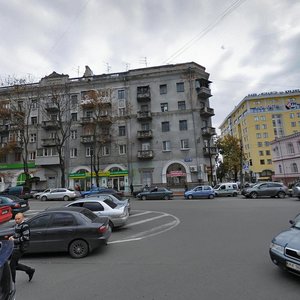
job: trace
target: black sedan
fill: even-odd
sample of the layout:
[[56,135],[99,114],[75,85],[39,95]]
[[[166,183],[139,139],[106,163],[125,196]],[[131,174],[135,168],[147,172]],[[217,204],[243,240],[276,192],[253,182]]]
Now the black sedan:
[[173,198],[173,192],[165,188],[155,188],[151,190],[139,193],[137,196],[138,199],[146,200],[149,199],[161,199],[168,200]]
[[283,269],[300,276],[300,214],[298,214],[294,220],[290,220],[291,227],[275,236],[272,240],[269,251],[272,262],[276,265]]
[[17,213],[21,212],[23,213],[29,210],[29,205],[27,200],[21,199],[14,196],[14,198],[12,198],[9,196],[0,195],[0,206],[10,206],[12,210],[13,218]]
[[[28,220],[31,232],[31,238],[28,253],[57,252],[68,252],[72,258],[81,258],[86,256],[95,249],[104,244],[106,244],[111,234],[111,229],[109,225],[109,219],[106,217],[99,217],[86,208],[78,208],[60,207],[58,208],[51,208],[40,213]],[[0,230],[0,239],[4,239],[13,234],[13,229],[12,227]]]

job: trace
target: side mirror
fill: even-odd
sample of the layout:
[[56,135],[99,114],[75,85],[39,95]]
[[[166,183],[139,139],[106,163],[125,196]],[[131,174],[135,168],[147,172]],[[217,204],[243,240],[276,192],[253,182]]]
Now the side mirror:
[[289,222],[291,225],[295,225],[295,221],[293,220],[289,220]]

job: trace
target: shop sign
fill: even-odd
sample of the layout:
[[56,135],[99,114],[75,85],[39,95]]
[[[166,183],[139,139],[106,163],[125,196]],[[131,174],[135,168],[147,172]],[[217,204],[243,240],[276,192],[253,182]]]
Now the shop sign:
[[[98,174],[99,177],[112,177],[128,175],[128,170],[122,170],[120,171],[99,171]],[[77,173],[73,173],[69,174],[69,178],[78,179],[88,178],[91,177],[91,172],[81,172]],[[92,177],[95,177],[96,175],[96,173],[94,172],[92,172]]]
[[186,176],[186,173],[185,173],[181,171],[172,171],[166,175],[168,176],[166,177],[181,177]]
[[[20,163],[14,163],[12,164],[0,164],[0,170],[13,169],[24,169],[24,164]],[[34,162],[31,162],[27,164],[28,168],[35,168],[36,166]]]

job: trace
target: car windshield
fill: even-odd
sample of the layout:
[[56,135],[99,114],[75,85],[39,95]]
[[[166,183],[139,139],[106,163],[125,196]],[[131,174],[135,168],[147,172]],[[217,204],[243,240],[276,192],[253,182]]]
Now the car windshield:
[[3,203],[10,203],[15,202],[10,198],[1,196],[0,198],[0,202]]
[[217,189],[221,186],[219,184],[215,186],[214,189]]

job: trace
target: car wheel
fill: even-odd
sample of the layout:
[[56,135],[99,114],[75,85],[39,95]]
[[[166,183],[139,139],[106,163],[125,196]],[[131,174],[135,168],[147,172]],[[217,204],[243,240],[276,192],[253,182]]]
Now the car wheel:
[[237,193],[235,191],[232,195],[233,197],[237,197]]
[[109,221],[109,225],[112,231],[114,229],[114,225],[112,221],[110,219]]
[[164,200],[169,200],[170,198],[167,194],[165,197],[164,195]]
[[255,192],[253,192],[250,194],[251,198],[256,199],[258,196],[259,195]]
[[69,199],[69,196],[65,195],[63,198],[63,201],[69,201],[70,197]]
[[47,197],[46,196],[42,196],[41,199],[41,201],[47,201]]
[[214,197],[214,195],[210,194],[208,198],[211,199],[215,198]]
[[192,195],[188,195],[187,199],[188,198],[189,199],[193,199],[193,196]]
[[146,200],[147,199],[146,196],[142,196],[141,198],[142,200]]
[[89,249],[88,245],[85,241],[81,240],[76,240],[72,242],[69,247],[69,253],[72,258],[82,258],[88,255]]
[[278,192],[277,196],[279,197],[277,198],[285,198],[286,194],[283,192]]

